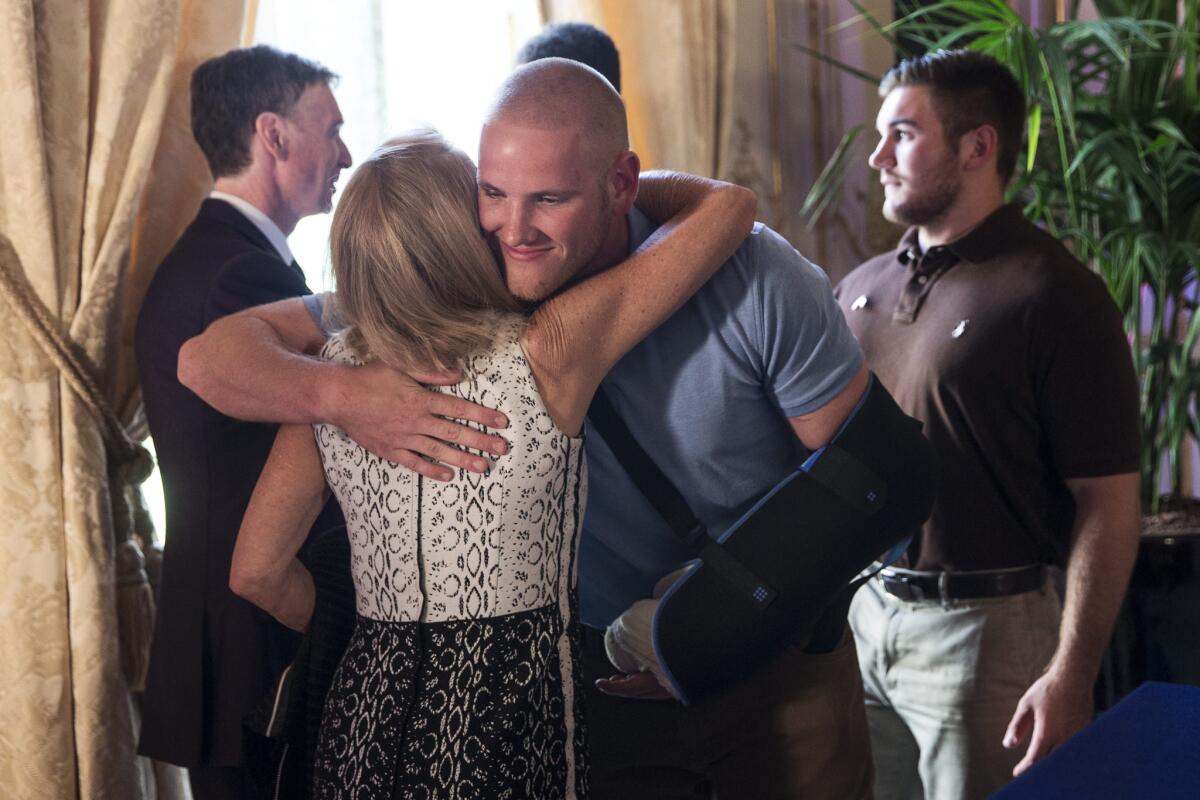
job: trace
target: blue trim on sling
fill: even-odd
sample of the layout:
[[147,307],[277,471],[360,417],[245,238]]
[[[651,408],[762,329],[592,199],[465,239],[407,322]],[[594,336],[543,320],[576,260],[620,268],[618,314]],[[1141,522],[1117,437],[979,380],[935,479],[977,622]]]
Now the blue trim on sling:
[[689,702],[678,680],[674,675],[669,665],[658,655],[660,650],[658,644],[660,615],[666,600],[674,594],[695,572],[695,565],[702,563],[698,558],[687,562],[683,567],[690,570],[674,583],[664,594],[660,599],[652,619],[651,632],[651,641],[655,655],[664,674],[671,684],[674,693],[686,707]]

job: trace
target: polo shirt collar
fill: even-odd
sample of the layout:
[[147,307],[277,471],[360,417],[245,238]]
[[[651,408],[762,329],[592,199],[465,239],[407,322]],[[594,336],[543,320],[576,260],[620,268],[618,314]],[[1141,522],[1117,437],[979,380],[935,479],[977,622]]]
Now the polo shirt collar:
[[901,238],[896,250],[896,260],[902,265],[906,267],[910,266],[921,254],[919,243],[918,231],[915,226],[909,228]]
[[[962,261],[979,262],[993,258],[1015,246],[1019,238],[1018,234],[1024,230],[1024,217],[1018,205],[1010,203],[1001,206],[965,235],[944,246]],[[908,266],[922,254],[916,226],[905,231],[897,247],[896,258],[900,264]]]
[[979,262],[991,259],[1017,246],[1023,237],[1019,235],[1027,229],[1021,209],[1015,204],[1005,204],[993,212],[972,230],[949,246],[963,261]]
[[925,255],[921,251],[916,227],[910,228],[901,239],[895,259],[907,271],[892,316],[893,321],[903,324],[914,323],[934,284],[948,271],[962,261],[977,263],[1002,254],[1015,245],[1021,238],[1023,216],[1017,206],[1009,204],[1000,207],[964,236],[949,244],[932,248]]

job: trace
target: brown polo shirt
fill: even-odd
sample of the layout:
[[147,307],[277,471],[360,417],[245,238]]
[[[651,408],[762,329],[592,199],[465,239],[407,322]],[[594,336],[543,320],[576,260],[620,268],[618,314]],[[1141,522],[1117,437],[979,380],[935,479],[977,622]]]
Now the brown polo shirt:
[[920,253],[915,229],[906,232],[897,251],[871,259],[848,275],[834,291],[871,367],[906,412],[920,420],[940,459],[939,498],[909,557],[917,569],[992,570],[1037,562],[1064,564],[1075,508],[1064,480],[1137,471],[1140,455],[1137,384],[1120,316],[1101,279],[1074,259],[1059,242],[1026,220],[1015,206],[1004,206],[955,243]]

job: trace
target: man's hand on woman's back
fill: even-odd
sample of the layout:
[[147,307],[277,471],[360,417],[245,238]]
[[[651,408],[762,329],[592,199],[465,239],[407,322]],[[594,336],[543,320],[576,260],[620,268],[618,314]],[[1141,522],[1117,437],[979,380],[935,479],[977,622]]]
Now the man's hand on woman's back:
[[370,451],[435,480],[450,480],[456,467],[482,473],[491,467],[486,459],[468,452],[464,447],[500,456],[508,449],[503,438],[469,426],[469,421],[496,430],[509,424],[503,414],[456,397],[431,390],[422,384],[444,385],[456,383],[462,377],[455,373],[432,373],[409,376],[380,364],[357,367],[334,364],[316,357],[326,338],[300,298],[290,298],[222,317],[181,347],[177,370],[180,381],[218,411],[238,419],[282,423],[334,423]]
[[428,389],[422,384],[451,385],[461,380],[457,373],[435,373],[408,375],[377,362],[361,367],[341,367],[340,377],[329,384],[335,394],[327,403],[330,410],[329,421],[342,429],[355,441],[373,453],[433,479],[449,480],[453,477],[452,466],[483,474],[490,469],[491,459],[476,455],[465,448],[495,455],[507,453],[507,444],[503,439],[467,425],[468,420],[495,429],[507,427],[508,421],[503,414],[454,396]]

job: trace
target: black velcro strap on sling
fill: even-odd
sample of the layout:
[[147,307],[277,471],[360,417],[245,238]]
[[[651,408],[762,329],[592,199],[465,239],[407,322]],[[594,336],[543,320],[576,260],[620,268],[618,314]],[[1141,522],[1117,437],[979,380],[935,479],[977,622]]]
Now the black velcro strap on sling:
[[681,494],[639,443],[615,409],[601,386],[596,392],[587,417],[604,439],[620,464],[647,500],[664,519],[675,536],[703,559],[706,565],[761,607],[768,605],[776,596],[776,592],[710,537],[704,524],[696,517]]
[[852,507],[869,517],[884,507],[887,497],[887,484],[859,460],[838,446],[830,444],[824,447],[815,463],[807,470],[808,474]]
[[705,565],[713,570],[732,585],[736,589],[750,598],[761,608],[770,604],[777,595],[776,591],[733,556],[722,546],[710,538],[708,544],[701,549],[699,554]]

